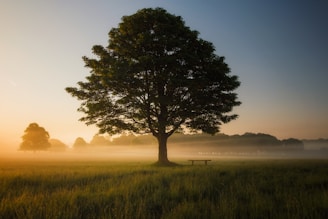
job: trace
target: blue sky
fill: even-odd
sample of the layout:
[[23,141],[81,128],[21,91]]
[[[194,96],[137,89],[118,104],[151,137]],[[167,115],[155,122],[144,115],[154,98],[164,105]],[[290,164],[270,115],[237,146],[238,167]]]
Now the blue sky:
[[233,74],[238,75],[242,85],[237,91],[243,104],[234,110],[240,117],[236,120],[221,127],[222,132],[228,134],[242,134],[246,132],[259,132],[272,134],[280,138],[328,138],[328,85],[328,2],[324,0],[211,0],[204,1],[188,0],[142,0],[138,1],[116,0],[98,0],[94,1],[80,0],[31,0],[27,1],[11,0],[0,0],[0,102],[0,142],[17,145],[24,130],[30,122],[36,122],[48,130],[51,136],[70,144],[79,136],[89,139],[98,131],[95,127],[89,127],[78,121],[82,115],[76,111],[79,105],[78,101],[65,92],[64,87],[75,86],[78,81],[82,81],[89,73],[81,59],[84,55],[91,56],[91,47],[96,44],[107,45],[109,30],[118,25],[122,16],[130,15],[145,7],[163,7],[169,12],[182,17],[188,27],[200,32],[200,37],[213,43],[219,56],[225,56]]

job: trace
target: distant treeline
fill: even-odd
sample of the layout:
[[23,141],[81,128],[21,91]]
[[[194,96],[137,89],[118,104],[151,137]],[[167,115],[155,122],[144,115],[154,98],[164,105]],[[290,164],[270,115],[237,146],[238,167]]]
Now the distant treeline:
[[[178,145],[182,147],[190,147],[190,148],[203,146],[216,147],[253,148],[260,149],[272,149],[297,150],[312,149],[310,148],[305,148],[309,145],[315,145],[314,149],[321,149],[328,148],[328,139],[308,140],[301,140],[293,138],[280,140],[273,136],[268,134],[258,133],[246,133],[242,135],[230,135],[220,134],[212,136],[207,134],[177,134],[169,138],[168,145]],[[88,143],[81,137],[77,138],[73,146],[75,148],[82,148],[88,146],[120,146],[145,145],[157,145],[156,139],[151,135],[121,135],[120,137],[112,138],[108,136],[95,135],[92,140]]]
[[[292,138],[280,140],[273,136],[268,134],[258,133],[246,133],[242,135],[232,135],[218,134],[213,136],[206,134],[182,134],[178,133],[170,137],[168,141],[168,145],[174,147],[178,146],[187,150],[202,147],[208,147],[229,150],[229,148],[236,150],[252,149],[261,150],[274,150],[278,149],[289,150],[328,150],[328,139],[302,140]],[[90,142],[85,141],[82,137],[78,137],[75,141],[73,145],[70,146],[76,149],[90,148],[97,146],[134,146],[132,145],[141,146],[156,146],[158,141],[151,135],[130,135],[123,135],[113,138],[109,136],[101,135],[95,135]],[[57,139],[50,139],[48,143],[52,144],[48,150],[53,151],[64,151],[70,147]]]

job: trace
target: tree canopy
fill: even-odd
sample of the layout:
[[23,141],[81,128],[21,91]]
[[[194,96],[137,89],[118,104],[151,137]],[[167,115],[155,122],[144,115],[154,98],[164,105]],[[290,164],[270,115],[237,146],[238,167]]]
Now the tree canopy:
[[79,148],[83,148],[87,146],[88,144],[82,137],[78,137],[78,139],[77,137],[73,145],[73,146],[75,149]]
[[234,106],[241,105],[237,98],[237,94],[233,92],[240,84],[236,75],[230,75],[230,69],[226,63],[224,57],[216,55],[213,44],[200,38],[199,33],[187,27],[181,17],[173,15],[161,8],[145,8],[132,15],[123,17],[121,22],[117,28],[113,28],[109,33],[109,42],[107,48],[100,45],[93,46],[92,51],[97,58],[82,57],[86,67],[91,70],[86,82],[78,82],[78,87],[67,87],[66,91],[83,102],[78,110],[86,114],[80,119],[88,125],[94,124],[98,127],[100,133],[116,134],[128,131],[139,134],[150,133],[158,139],[159,147],[159,163],[168,163],[166,145],[168,137],[178,130],[186,130],[190,132],[200,131],[212,134],[219,132],[220,125],[237,118],[237,114],[230,114]]
[[41,127],[36,123],[32,123],[25,129],[24,134],[22,137],[23,141],[20,146],[20,150],[29,150],[36,151],[43,150],[47,150],[51,145],[49,142],[49,133],[42,127]]

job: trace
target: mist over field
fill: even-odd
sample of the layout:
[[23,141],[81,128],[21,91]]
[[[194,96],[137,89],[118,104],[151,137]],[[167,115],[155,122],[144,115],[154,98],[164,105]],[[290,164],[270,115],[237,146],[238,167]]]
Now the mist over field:
[[[324,159],[328,158],[328,141],[323,139],[313,140],[278,140],[272,135],[247,133],[243,135],[230,136],[222,134],[215,136],[201,134],[191,135],[176,134],[169,138],[168,145],[168,156],[171,161],[186,161],[189,159],[208,159],[215,160],[235,158],[255,158],[259,159],[280,158],[284,159],[291,158],[317,158]],[[25,151],[19,150],[19,145],[13,145],[6,143],[1,143],[0,148],[0,160],[13,160],[18,159],[22,160],[59,161],[73,161],[81,160],[89,161],[93,160],[103,161],[126,162],[155,162],[158,155],[158,148],[156,139],[149,135],[142,136],[124,135],[120,137],[112,138],[105,136],[95,135],[90,142],[83,141],[83,138],[78,138],[73,145],[67,145],[57,139],[50,139],[51,146],[48,150],[42,151]]]
[[[261,134],[248,134],[240,136],[231,136],[181,135],[173,135],[168,144],[168,156],[171,161],[180,165],[163,168],[153,165],[157,161],[158,147],[152,136],[123,136],[113,139],[106,136],[95,136],[89,143],[80,138],[72,145],[67,146],[58,139],[50,139],[51,147],[43,151],[18,151],[19,145],[0,144],[0,194],[0,218],[188,218],[213,218],[242,218],[242,214],[254,218],[324,218],[327,214],[328,192],[327,166],[328,156],[325,140],[305,142],[300,142],[293,139],[286,141],[277,139],[272,136]],[[211,160],[206,168],[203,162],[197,162],[192,167],[190,159],[202,159]]]

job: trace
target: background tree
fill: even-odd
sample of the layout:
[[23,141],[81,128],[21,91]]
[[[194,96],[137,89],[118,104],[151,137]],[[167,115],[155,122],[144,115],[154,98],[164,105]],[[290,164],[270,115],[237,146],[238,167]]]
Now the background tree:
[[110,140],[105,138],[104,136],[100,135],[94,135],[91,141],[90,140],[90,145],[97,146],[106,146],[111,145],[111,141]]
[[282,143],[286,149],[293,149],[304,150],[304,144],[301,140],[293,138],[288,138],[290,139],[286,139],[282,140]]
[[88,146],[88,144],[82,137],[78,137],[78,139],[77,137],[73,145],[73,146],[75,149],[84,148]]
[[185,24],[181,17],[170,14],[165,9],[157,8],[155,9],[143,9],[130,16],[124,16],[118,28],[113,28],[109,33],[109,45],[105,48],[99,45],[93,46],[93,53],[99,58],[95,59],[83,57],[86,67],[91,69],[90,75],[86,78],[87,82],[78,82],[78,88],[71,87],[65,88],[68,93],[82,101],[79,111],[83,112],[87,115],[79,119],[88,125],[93,124],[99,127],[99,133],[106,133],[115,134],[127,131],[141,134],[150,133],[157,138],[159,146],[158,163],[163,164],[168,164],[167,149],[167,138],[179,129],[191,131],[200,131],[212,134],[219,132],[219,125],[237,118],[236,114],[227,114],[241,102],[237,101],[237,94],[232,92],[240,85],[237,76],[230,75],[230,70],[223,58],[214,54],[215,49],[211,43],[199,38],[197,31],[192,31]]
[[60,152],[65,151],[68,147],[67,145],[58,139],[49,139],[49,142],[51,146],[49,149],[51,151]]
[[42,127],[41,127],[36,123],[32,123],[25,129],[24,133],[25,133],[22,137],[23,141],[20,146],[20,150],[29,150],[36,151],[43,150],[47,150],[51,145],[49,142],[49,133]]

